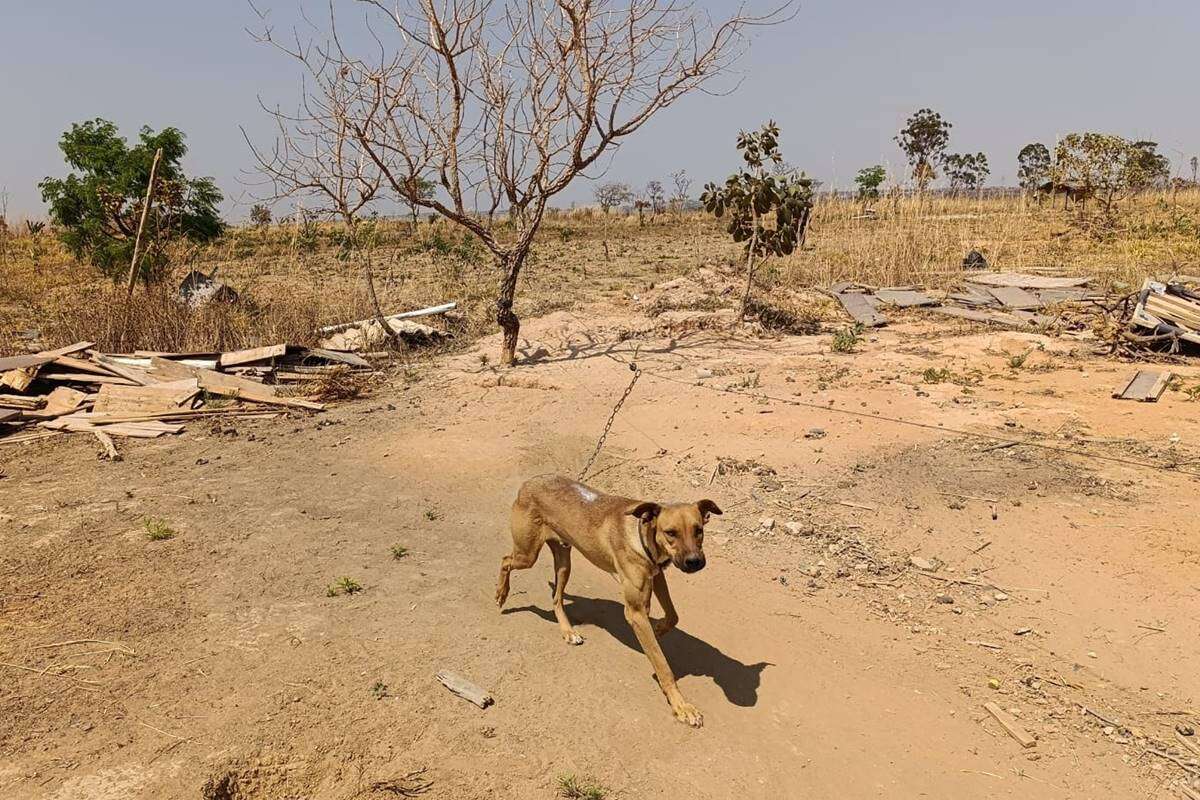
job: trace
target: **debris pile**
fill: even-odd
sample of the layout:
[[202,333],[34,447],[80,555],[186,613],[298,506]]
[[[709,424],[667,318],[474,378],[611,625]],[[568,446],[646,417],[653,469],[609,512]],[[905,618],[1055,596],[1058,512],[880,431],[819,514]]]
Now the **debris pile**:
[[1128,337],[1132,342],[1144,344],[1168,344],[1171,352],[1177,352],[1181,341],[1200,346],[1200,294],[1188,287],[1185,282],[1200,283],[1198,279],[1181,279],[1165,283],[1149,280],[1145,281],[1140,292],[1130,321],[1132,326],[1151,331],[1148,336],[1132,335]]
[[352,353],[280,344],[231,352],[190,354],[139,351],[129,354],[98,353],[91,342],[80,342],[67,347],[0,359],[0,443],[12,443],[71,433],[94,433],[111,458],[117,457],[110,436],[150,438],[182,432],[184,422],[210,415],[275,416],[285,409],[324,411],[324,404],[279,391],[284,384],[312,380],[332,371],[371,370],[369,362]]
[[875,288],[853,283],[840,283],[830,287],[829,292],[855,321],[865,327],[881,327],[889,322],[882,310],[888,307],[901,308],[924,307],[932,313],[1012,328],[1044,328],[1053,323],[1055,318],[1042,312],[1052,305],[1064,302],[1082,302],[1098,296],[1088,288],[1089,278],[1056,277],[1007,272],[982,272],[972,275],[953,291],[941,293],[926,292],[918,287]]

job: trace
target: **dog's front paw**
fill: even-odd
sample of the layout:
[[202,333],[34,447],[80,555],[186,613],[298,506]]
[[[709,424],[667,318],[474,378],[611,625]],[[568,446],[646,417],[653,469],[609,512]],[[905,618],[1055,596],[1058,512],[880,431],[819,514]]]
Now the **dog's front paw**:
[[564,640],[571,645],[580,645],[584,643],[584,638],[576,632],[573,631],[563,634]]
[[673,709],[675,717],[680,721],[694,728],[699,728],[703,726],[703,716],[699,710],[694,706],[686,702],[682,702]]

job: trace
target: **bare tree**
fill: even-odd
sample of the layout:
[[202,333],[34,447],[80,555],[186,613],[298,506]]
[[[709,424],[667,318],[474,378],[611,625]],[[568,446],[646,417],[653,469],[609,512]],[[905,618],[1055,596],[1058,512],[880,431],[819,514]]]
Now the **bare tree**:
[[682,169],[676,172],[670,174],[675,190],[671,202],[675,207],[677,213],[682,214],[686,209],[686,205],[689,198],[689,191],[693,181],[687,174],[686,170]]
[[382,171],[360,146],[351,129],[349,119],[359,111],[356,98],[340,84],[330,84],[326,92],[305,94],[298,111],[290,113],[277,109],[266,109],[276,123],[276,139],[269,150],[255,146],[243,130],[243,134],[270,191],[269,201],[310,198],[318,203],[312,212],[337,219],[344,226],[344,252],[348,261],[359,260],[373,315],[393,344],[400,346],[401,340],[385,319],[375,289],[370,251],[363,251],[359,223],[363,212],[380,199],[384,180]]
[[[502,362],[513,364],[520,328],[513,304],[519,276],[550,200],[664,108],[723,73],[741,51],[747,27],[781,21],[789,5],[761,17],[739,14],[715,25],[686,0],[401,0],[393,7],[383,0],[358,0],[368,8],[367,35],[371,43],[361,56],[350,52],[330,6],[328,40],[291,43],[275,38],[268,26],[257,35],[299,61],[306,72],[305,92],[311,96],[346,98],[346,126],[358,148],[374,164],[394,198],[435,212],[474,233],[493,256],[500,276],[495,316],[503,334]],[[441,191],[424,197],[415,190],[422,175],[436,176]],[[506,209],[511,225],[493,224],[496,211]]]

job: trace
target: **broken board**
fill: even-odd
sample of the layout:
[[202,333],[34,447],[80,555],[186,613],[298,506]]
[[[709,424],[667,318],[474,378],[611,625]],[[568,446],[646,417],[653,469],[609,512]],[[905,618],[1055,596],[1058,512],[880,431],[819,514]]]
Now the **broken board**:
[[285,344],[277,344],[268,346],[248,349],[221,354],[217,360],[217,366],[223,369],[234,366],[269,360],[286,355],[289,347]]
[[107,385],[101,386],[94,408],[95,413],[107,414],[133,412],[148,412],[177,410],[199,392],[199,383],[194,377],[175,381],[158,383],[146,386],[129,386]]
[[903,308],[912,307],[937,305],[937,300],[919,291],[904,289],[880,289],[875,292],[875,296],[885,303]]
[[834,294],[837,299],[849,315],[858,323],[866,327],[879,327],[887,324],[887,319],[877,311],[865,294],[851,292]]
[[1030,289],[1058,289],[1084,286],[1090,282],[1091,278],[1053,277],[1011,272],[997,272],[993,273],[974,274],[968,278],[969,282],[990,286],[1002,286]]
[[1114,390],[1112,396],[1117,399],[1134,400],[1144,402],[1157,402],[1165,390],[1172,377],[1172,373],[1153,370],[1138,370],[1126,383]]
[[1011,715],[1002,709],[995,702],[988,702],[984,704],[984,708],[1006,731],[1012,737],[1024,748],[1036,747],[1037,739],[1031,734]]
[[1004,306],[1011,309],[1026,310],[1032,310],[1041,308],[1043,304],[1039,298],[1022,288],[1014,287],[999,286],[997,287],[989,287],[988,292],[999,302]]
[[971,309],[945,306],[930,308],[929,311],[946,316],[950,316],[982,323],[1002,325],[1020,328],[1027,327],[1027,322],[1011,314],[998,311]]

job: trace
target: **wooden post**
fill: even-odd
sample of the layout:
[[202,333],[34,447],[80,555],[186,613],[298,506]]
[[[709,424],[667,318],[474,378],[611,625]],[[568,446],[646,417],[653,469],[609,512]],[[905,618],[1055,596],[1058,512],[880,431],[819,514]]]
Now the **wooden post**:
[[137,276],[137,268],[139,261],[142,236],[147,219],[152,200],[152,195],[157,169],[163,152],[161,148],[156,150],[152,164],[143,207],[135,238],[135,244],[128,277],[127,292],[127,298],[131,296]]

